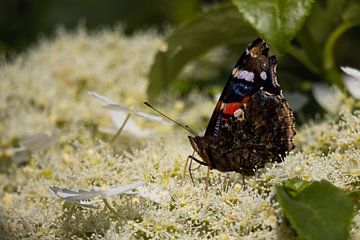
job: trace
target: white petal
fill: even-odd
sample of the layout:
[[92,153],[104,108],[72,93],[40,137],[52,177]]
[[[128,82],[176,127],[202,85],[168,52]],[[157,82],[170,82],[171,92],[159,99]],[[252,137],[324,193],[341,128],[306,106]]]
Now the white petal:
[[126,185],[114,188],[109,188],[106,190],[97,190],[93,189],[89,191],[80,189],[76,190],[72,190],[64,188],[53,187],[49,187],[49,190],[55,194],[59,197],[64,199],[73,201],[88,200],[95,197],[105,197],[117,195],[122,194],[131,194],[135,193],[132,190],[144,184],[146,182],[142,181],[137,182]]
[[64,188],[50,187],[48,188],[59,197],[67,200],[78,201],[86,199],[89,199],[97,196],[101,196],[102,191],[92,190],[88,191],[84,190],[72,190]]
[[44,133],[43,133],[32,134],[34,135],[25,136],[19,140],[19,144],[24,147],[33,152],[38,151],[44,150],[45,149],[56,143],[58,141],[58,137],[56,136],[49,136],[48,134]]
[[296,91],[294,92],[284,92],[284,95],[285,97],[288,101],[290,106],[294,112],[300,111],[309,100],[307,96]]
[[135,111],[134,113],[135,115],[151,121],[159,122],[160,123],[170,125],[168,124],[172,124],[169,121],[161,117],[153,115],[138,111]]
[[118,104],[109,104],[102,107],[109,110],[110,110],[122,112],[126,113],[133,112],[133,111],[128,108],[124,106],[122,106]]
[[355,78],[360,79],[360,71],[357,69],[349,67],[341,67],[342,71],[351,76]]
[[10,151],[11,153],[11,159],[16,162],[19,163],[24,163],[30,160],[31,154],[31,152],[27,149],[23,147],[19,147],[21,148],[12,148],[6,151]]
[[98,93],[93,91],[89,91],[88,94],[93,97],[99,99],[101,101],[105,102],[107,104],[115,104],[117,103],[108,98]]
[[171,199],[170,194],[168,191],[160,190],[154,191],[144,187],[140,187],[139,189],[138,187],[138,194],[143,197],[153,202],[164,205],[168,203],[170,200]]
[[346,75],[344,76],[343,77],[343,81],[346,87],[352,96],[357,99],[360,99],[360,79],[357,79],[353,77]]
[[[144,129],[140,127],[137,123],[130,118],[126,124],[123,130],[123,131],[133,135],[137,137],[146,137],[152,135],[154,132],[152,130],[148,129]],[[116,133],[123,123],[125,119],[127,114],[122,112],[119,112],[111,111],[110,114],[114,124],[116,127],[115,133]]]
[[132,113],[137,116],[151,121],[155,121],[164,124],[169,124],[169,122],[163,118],[155,115],[145,113],[137,110],[133,110],[125,106],[123,106],[117,103],[106,97],[95,92],[88,92],[89,95],[94,97],[106,103],[106,105],[102,107],[109,110],[111,110],[126,113]]
[[314,84],[313,88],[312,89],[313,95],[316,100],[322,108],[329,112],[334,113],[337,111],[340,103],[340,95],[339,91],[334,88],[332,88],[325,84]]
[[122,194],[132,194],[136,193],[131,190],[134,189],[146,183],[143,181],[139,181],[137,182],[123,186],[114,188],[110,188],[106,190],[102,191],[102,196],[109,197],[107,196],[112,196]]

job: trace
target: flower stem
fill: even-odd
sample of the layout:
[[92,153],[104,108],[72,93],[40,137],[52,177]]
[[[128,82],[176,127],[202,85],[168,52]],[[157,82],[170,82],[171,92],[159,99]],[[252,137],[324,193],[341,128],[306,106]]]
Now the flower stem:
[[297,60],[310,70],[311,72],[315,74],[319,74],[320,72],[316,65],[315,65],[311,62],[303,51],[293,46],[290,46],[289,50],[288,48],[288,53],[294,57]]
[[120,134],[124,128],[126,124],[130,117],[131,113],[128,113],[123,123],[112,139],[110,143],[112,144],[114,143],[116,139]]
[[360,22],[359,21],[356,21],[352,22],[345,22],[339,25],[330,35],[326,43],[323,51],[324,67],[325,70],[328,70],[334,67],[335,62],[334,59],[333,49],[336,42],[341,35],[349,29],[355,26],[360,24]]

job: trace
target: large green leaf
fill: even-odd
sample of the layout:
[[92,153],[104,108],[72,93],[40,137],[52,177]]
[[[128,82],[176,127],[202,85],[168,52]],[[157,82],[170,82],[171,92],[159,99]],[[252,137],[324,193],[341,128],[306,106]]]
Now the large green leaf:
[[159,93],[159,91],[169,87],[176,78],[180,71],[186,63],[203,53],[216,46],[234,43],[235,42],[239,43],[244,42],[248,43],[256,37],[256,33],[249,27],[243,24],[243,20],[240,15],[235,6],[226,4],[227,5],[221,5],[202,14],[178,29],[167,39],[168,46],[166,51],[160,52],[156,55],[154,63],[149,74],[150,84],[148,90],[149,97],[154,100]]
[[244,19],[250,23],[268,42],[280,52],[285,52],[289,46],[291,41],[300,29],[310,12],[313,0],[254,0],[250,1],[246,0],[231,0],[238,8]]
[[276,186],[277,194],[277,199],[285,216],[302,239],[322,239],[333,240],[347,239],[349,235],[349,228],[353,214],[353,206],[351,201],[344,191],[336,187],[327,181],[323,180],[322,181],[306,182],[298,179],[294,179],[285,182],[282,186]]

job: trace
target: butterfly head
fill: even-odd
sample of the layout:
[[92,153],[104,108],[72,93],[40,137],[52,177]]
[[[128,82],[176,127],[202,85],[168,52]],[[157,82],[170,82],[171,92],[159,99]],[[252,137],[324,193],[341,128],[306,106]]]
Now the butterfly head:
[[193,148],[199,155],[205,163],[207,165],[211,167],[212,165],[211,161],[207,152],[207,151],[209,147],[209,142],[205,139],[207,138],[197,136],[193,137],[192,136],[188,136],[188,137]]

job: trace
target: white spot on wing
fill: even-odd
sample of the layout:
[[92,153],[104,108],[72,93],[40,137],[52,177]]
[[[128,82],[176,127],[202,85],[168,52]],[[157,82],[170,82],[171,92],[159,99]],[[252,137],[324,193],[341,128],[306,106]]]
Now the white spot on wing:
[[238,109],[233,113],[234,117],[241,121],[245,120],[244,119],[244,111],[240,108]]
[[261,79],[266,80],[267,79],[267,75],[265,71],[262,71],[260,74]]
[[254,82],[254,74],[255,73],[251,72],[245,70],[241,70],[243,71],[236,71],[234,75],[235,77],[239,79],[243,79],[247,81]]

